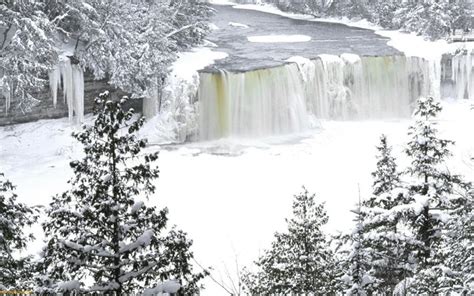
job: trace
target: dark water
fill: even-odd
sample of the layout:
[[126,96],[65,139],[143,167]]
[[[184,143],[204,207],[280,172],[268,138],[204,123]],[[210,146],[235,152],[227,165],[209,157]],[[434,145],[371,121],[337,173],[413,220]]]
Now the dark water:
[[[295,20],[280,16],[256,11],[232,8],[231,6],[213,5],[216,14],[211,21],[220,28],[212,32],[207,39],[218,45],[217,51],[224,51],[230,55],[227,59],[219,61],[204,71],[212,71],[218,69],[224,69],[230,71],[244,71],[252,69],[270,67],[280,65],[288,58],[299,55],[309,58],[314,58],[320,54],[330,54],[339,55],[345,53],[350,53],[367,56],[397,55],[401,53],[387,45],[388,38],[381,37],[370,30],[351,27],[339,24],[301,20]],[[247,36],[273,35],[306,35],[312,38],[310,42],[287,43],[252,43],[247,40]],[[248,25],[248,29],[230,26],[228,22],[233,22]]]

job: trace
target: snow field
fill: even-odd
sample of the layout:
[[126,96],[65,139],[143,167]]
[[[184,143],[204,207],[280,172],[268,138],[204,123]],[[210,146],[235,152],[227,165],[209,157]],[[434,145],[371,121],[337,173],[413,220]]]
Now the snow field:
[[[230,284],[226,274],[236,278],[236,260],[240,267],[251,264],[270,243],[274,232],[285,230],[284,218],[290,216],[292,196],[300,192],[303,185],[312,193],[316,193],[318,201],[325,201],[330,218],[326,231],[333,232],[349,229],[353,218],[350,211],[358,199],[358,187],[363,198],[369,193],[372,180],[370,174],[375,167],[375,147],[381,133],[386,133],[397,157],[402,156],[402,151],[407,140],[407,130],[410,120],[396,121],[320,121],[320,128],[304,134],[269,138],[260,140],[230,139],[163,147],[158,162],[161,173],[157,183],[157,193],[148,203],[170,208],[169,226],[174,224],[188,233],[194,241],[193,248],[197,262],[204,267],[214,266],[213,276]],[[68,189],[67,180],[71,177],[68,161],[81,157],[81,148],[69,135],[74,128],[68,127],[66,119],[42,121],[9,127],[1,127],[0,132],[1,137],[0,164],[7,177],[16,185],[19,200],[30,205],[48,205],[53,195]],[[474,180],[474,139],[469,136],[469,127],[474,126],[474,111],[470,110],[468,101],[454,103],[444,103],[445,108],[439,121],[441,135],[457,142],[450,164],[451,172],[464,174],[469,180]],[[38,239],[29,246],[28,252],[33,253],[40,251],[43,235],[40,226],[36,225],[33,230]],[[223,290],[207,278],[203,295],[222,295]],[[401,169],[407,165],[407,158],[401,157],[398,163]],[[151,152],[160,148],[153,146],[147,149]]]

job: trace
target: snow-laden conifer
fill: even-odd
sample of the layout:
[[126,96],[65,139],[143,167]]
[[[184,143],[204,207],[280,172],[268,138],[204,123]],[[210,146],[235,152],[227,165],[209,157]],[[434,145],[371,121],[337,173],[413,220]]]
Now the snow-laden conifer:
[[25,227],[29,227],[36,222],[38,217],[36,208],[29,207],[25,204],[18,202],[16,193],[14,192],[15,186],[5,178],[3,173],[0,173],[0,290],[19,290],[31,288],[32,284],[31,278],[32,274],[32,264],[30,256],[22,256],[21,251],[25,250],[29,242],[34,239],[33,235],[25,232]]
[[408,188],[412,197],[411,212],[409,219],[409,224],[419,245],[414,254],[417,260],[417,266],[414,277],[411,281],[410,290],[414,293],[426,293],[431,294],[444,293],[452,287],[460,285],[461,278],[448,266],[447,262],[451,256],[452,239],[449,234],[460,229],[449,229],[448,225],[453,224],[451,212],[467,201],[468,194],[458,194],[472,186],[462,181],[461,177],[450,173],[445,165],[446,161],[451,154],[449,148],[455,142],[438,137],[435,119],[442,109],[441,104],[431,97],[419,99],[414,113],[415,123],[409,130],[410,141],[407,146],[406,153],[412,161],[406,172],[411,178]]
[[272,243],[270,249],[266,250],[256,263],[257,271],[253,273],[246,271],[243,280],[249,291],[253,295],[288,294],[294,293],[299,294],[308,294],[312,293],[331,294],[335,292],[335,280],[333,256],[328,240],[321,228],[329,220],[323,204],[315,203],[315,195],[310,195],[306,189],[303,193],[295,195],[293,203],[293,217],[287,220],[288,230],[282,233],[275,233],[275,239]]
[[388,145],[386,135],[381,135],[380,143],[377,147],[378,152],[376,169],[372,174],[374,179],[372,195],[363,201],[360,215],[362,219],[360,229],[363,239],[362,244],[369,257],[369,273],[374,280],[368,286],[374,291],[386,294],[391,294],[398,283],[411,274],[413,267],[411,263],[411,251],[414,247],[411,233],[404,226],[407,209],[406,205],[410,203],[409,195],[402,185],[401,174],[398,170],[395,159],[392,155],[392,148]]
[[190,248],[192,243],[182,231],[167,228],[167,208],[159,210],[155,207],[146,205],[143,201],[150,197],[159,201],[159,196],[155,195],[155,187],[154,182],[159,172],[155,164],[157,153],[146,154],[141,151],[146,147],[146,140],[136,139],[136,133],[143,124],[144,118],[134,120],[134,110],[125,111],[121,108],[126,99],[116,102],[110,100],[108,93],[104,93],[96,101],[99,111],[93,125],[85,127],[81,132],[75,133],[74,137],[84,145],[84,158],[80,161],[70,162],[75,176],[70,180],[71,188],[62,194],[55,196],[47,211],[47,220],[43,225],[46,235],[47,241],[42,262],[43,272],[49,276],[49,281],[40,290],[46,291],[63,292],[68,289],[75,291],[90,291],[114,293],[121,295],[143,292],[144,288],[153,288],[160,283],[171,280],[179,284],[183,293],[197,293],[197,281],[202,278],[203,274],[194,274],[190,262],[193,257]]

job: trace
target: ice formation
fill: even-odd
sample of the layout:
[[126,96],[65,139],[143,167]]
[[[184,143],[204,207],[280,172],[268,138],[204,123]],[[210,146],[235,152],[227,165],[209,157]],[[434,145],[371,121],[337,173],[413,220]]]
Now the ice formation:
[[[154,129],[148,133],[158,136],[157,142],[179,142],[199,140],[210,140],[225,137],[256,137],[299,132],[311,128],[318,119],[355,120],[410,117],[414,101],[420,96],[432,95],[436,97],[460,99],[474,99],[474,86],[473,61],[471,52],[462,51],[457,54],[448,54],[443,57],[424,58],[413,56],[396,55],[392,56],[359,56],[354,54],[330,55],[322,55],[312,60],[301,57],[288,58],[288,63],[282,66],[236,73],[223,71],[206,72],[201,70],[200,74],[188,70],[189,61],[184,59],[169,78],[163,91],[158,115],[153,120]],[[144,102],[144,112],[157,110],[155,104]]]
[[54,106],[57,106],[57,100],[58,90],[62,84],[63,97],[64,101],[67,105],[69,119],[79,123],[83,121],[84,115],[84,80],[82,68],[77,64],[72,64],[70,58],[66,57],[61,57],[58,65],[50,72],[49,77],[50,88]]
[[466,52],[460,52],[452,57],[452,79],[454,82],[454,93],[452,94],[455,99],[474,99],[474,82],[473,67],[472,50],[466,50]]
[[439,63],[433,62],[420,58],[403,56],[361,57],[350,54],[344,54],[340,56],[330,55],[321,55],[316,59],[306,62],[295,60],[283,66],[266,69],[260,69],[243,73],[230,73],[223,71],[212,73],[201,73],[199,93],[199,139],[206,140],[230,136],[247,137],[254,137],[303,131],[311,126],[311,118],[348,120],[408,117],[411,113],[411,104],[421,95],[439,95],[440,76]]
[[10,109],[11,102],[11,98],[10,91],[9,87],[7,83],[0,79],[0,95],[4,97],[5,99],[5,113],[8,114],[8,110]]

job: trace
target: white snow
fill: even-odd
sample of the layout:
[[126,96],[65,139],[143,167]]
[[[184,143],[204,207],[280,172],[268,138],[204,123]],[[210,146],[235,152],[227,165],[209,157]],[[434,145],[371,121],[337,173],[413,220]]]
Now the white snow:
[[210,48],[200,47],[201,48],[196,48],[188,52],[179,53],[178,58],[171,67],[170,79],[177,78],[188,82],[192,82],[198,71],[212,64],[217,60],[226,58],[228,54],[224,52],[220,52],[214,51]]
[[303,42],[307,42],[311,40],[311,37],[306,35],[264,35],[262,36],[249,36],[247,37],[248,41],[256,43],[292,43]]
[[162,295],[165,293],[171,294],[173,293],[177,293],[177,291],[181,288],[180,284],[177,281],[171,280],[158,284],[156,287],[153,288],[145,289],[143,296],[149,296]]
[[152,229],[148,229],[150,230],[147,230],[141,235],[133,242],[129,244],[122,246],[119,251],[121,253],[129,252],[136,249],[141,248],[143,248],[149,245],[150,245],[152,239],[154,235],[154,231]]
[[250,27],[249,26],[244,24],[233,22],[229,22],[229,26],[240,28],[246,29]]
[[[200,265],[214,267],[213,276],[226,278],[225,270],[235,270],[235,259],[242,266],[247,265],[257,258],[261,250],[268,247],[275,231],[283,231],[286,225],[284,219],[290,215],[293,194],[299,193],[303,184],[321,201],[325,201],[330,219],[326,229],[332,231],[347,229],[353,223],[350,211],[358,200],[358,184],[364,197],[369,193],[372,182],[370,173],[375,167],[375,148],[381,133],[387,134],[389,143],[394,146],[395,156],[402,156],[402,149],[408,140],[407,128],[411,121],[407,120],[385,121],[320,121],[321,128],[297,135],[256,140],[226,139],[217,141],[174,146],[170,149],[161,150],[158,163],[161,171],[155,196],[150,197],[150,205],[170,208],[169,222],[186,231],[194,242],[193,250]],[[0,128],[0,168],[16,186],[19,202],[48,205],[52,196],[69,188],[67,181],[71,175],[69,160],[81,158],[80,146],[69,136],[72,130],[66,119],[47,120]],[[466,136],[467,128],[474,125],[474,110],[470,110],[470,101],[460,101],[456,103],[443,102],[444,108],[438,124],[442,136],[457,141],[449,167],[453,173],[462,173],[470,180],[474,180],[474,138]],[[43,237],[41,227],[37,225],[34,229],[37,240],[29,245],[31,253],[41,249]],[[207,288],[201,295],[223,295],[222,291],[208,279],[205,283]],[[400,157],[399,168],[403,168],[409,163],[405,157]],[[147,150],[154,151],[160,147],[154,146]]]
[[144,206],[144,202],[142,201],[137,201],[131,208],[131,212],[132,214],[137,212],[139,210]]
[[214,31],[219,30],[219,27],[213,23],[209,23],[209,25],[208,25],[210,30]]
[[217,5],[234,5],[237,3],[227,0],[209,0],[209,3]]

